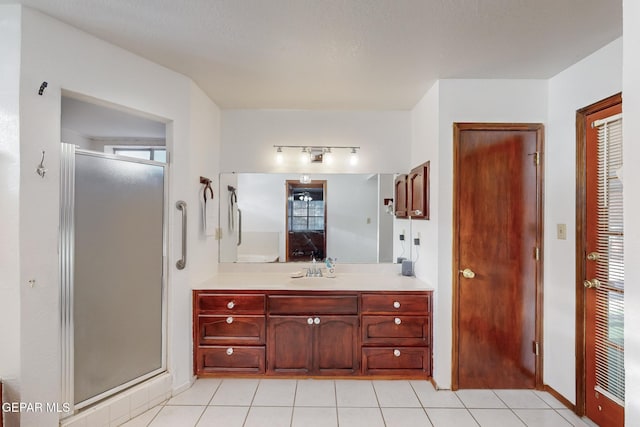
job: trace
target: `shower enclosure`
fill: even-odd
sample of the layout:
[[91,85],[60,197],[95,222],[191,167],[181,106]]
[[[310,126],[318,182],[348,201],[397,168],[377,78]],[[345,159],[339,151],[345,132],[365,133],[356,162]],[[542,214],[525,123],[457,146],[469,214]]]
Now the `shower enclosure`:
[[166,198],[167,181],[166,164],[77,149],[74,145],[62,144],[60,235],[62,358],[62,398],[76,409],[89,405],[164,371],[166,367],[165,283],[166,273]]

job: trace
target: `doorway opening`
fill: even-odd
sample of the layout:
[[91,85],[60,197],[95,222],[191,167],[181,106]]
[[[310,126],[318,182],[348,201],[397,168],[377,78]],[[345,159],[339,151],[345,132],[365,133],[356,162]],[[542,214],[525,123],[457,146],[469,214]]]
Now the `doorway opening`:
[[302,183],[298,181],[286,180],[286,187],[287,194],[286,203],[286,228],[287,232],[286,245],[286,261],[308,261],[312,259],[321,260],[326,257],[326,180],[315,180],[308,183]]

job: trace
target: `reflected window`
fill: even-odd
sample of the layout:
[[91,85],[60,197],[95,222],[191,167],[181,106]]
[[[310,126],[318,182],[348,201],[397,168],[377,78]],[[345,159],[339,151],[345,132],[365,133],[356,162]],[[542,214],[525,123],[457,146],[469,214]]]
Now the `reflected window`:
[[129,147],[113,147],[113,154],[142,159],[148,160],[152,160],[160,162],[166,163],[166,147],[137,147],[133,148]]

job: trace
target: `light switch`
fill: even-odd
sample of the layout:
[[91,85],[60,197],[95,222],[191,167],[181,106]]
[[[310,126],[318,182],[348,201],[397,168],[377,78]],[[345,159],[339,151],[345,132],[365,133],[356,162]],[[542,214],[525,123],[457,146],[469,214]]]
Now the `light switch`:
[[557,224],[557,239],[562,240],[566,240],[567,238],[567,233],[566,224]]

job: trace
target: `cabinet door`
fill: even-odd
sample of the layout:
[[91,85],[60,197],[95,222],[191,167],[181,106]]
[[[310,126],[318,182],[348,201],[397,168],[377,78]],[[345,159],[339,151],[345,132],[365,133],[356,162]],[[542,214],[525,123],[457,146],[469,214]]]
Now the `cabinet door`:
[[313,330],[313,317],[305,316],[270,316],[269,319],[267,348],[268,350],[268,370],[270,373],[283,374],[307,374],[311,371],[312,365],[312,354],[313,350],[312,346]]
[[409,200],[408,215],[414,219],[429,219],[429,162],[426,162],[412,170],[408,177],[407,185],[409,194]]
[[352,375],[357,373],[359,369],[358,334],[358,316],[318,316],[314,318],[314,342],[315,346],[314,357],[314,370],[321,375]]
[[407,186],[407,175],[405,174],[403,175],[398,175],[395,180],[394,184],[395,188],[395,216],[398,218],[408,218],[408,209]]

